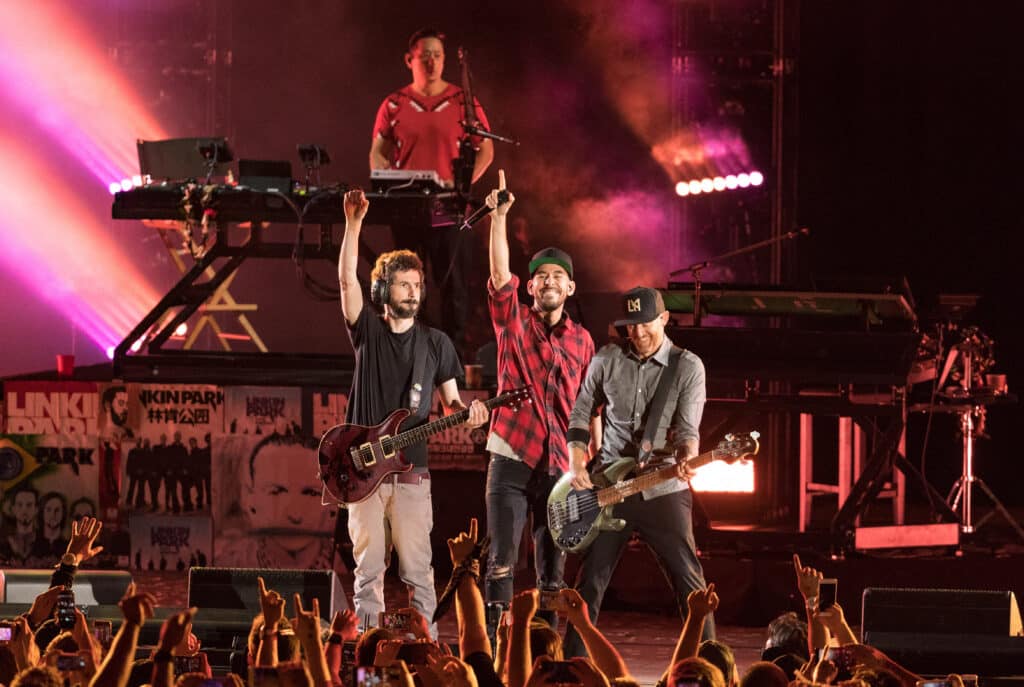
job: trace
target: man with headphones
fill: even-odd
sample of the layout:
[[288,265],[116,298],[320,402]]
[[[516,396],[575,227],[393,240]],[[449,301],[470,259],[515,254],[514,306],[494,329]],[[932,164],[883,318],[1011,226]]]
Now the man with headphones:
[[[346,422],[372,426],[381,422],[397,408],[408,408],[413,412],[403,425],[402,430],[427,423],[435,387],[447,414],[464,409],[455,379],[463,371],[453,344],[446,334],[415,321],[423,296],[423,270],[421,260],[411,251],[399,250],[380,255],[372,271],[371,297],[382,313],[366,307],[357,274],[359,234],[370,203],[361,190],[348,191],[344,200],[346,224],[338,266],[342,310],[356,360]],[[348,528],[355,560],[354,605],[363,630],[378,625],[378,614],[384,610],[383,583],[389,546],[393,544],[400,558],[400,576],[410,589],[410,605],[430,620],[436,605],[430,534],[433,522],[426,444],[415,444],[402,452],[414,469],[387,477],[374,493],[361,502],[348,505]],[[476,400],[470,405],[467,426],[480,427],[490,415],[483,402]]]
[[[388,95],[379,107],[374,125],[369,159],[370,169],[434,170],[446,185],[453,185],[455,177],[453,162],[459,155],[459,142],[464,133],[462,122],[465,118],[462,89],[444,80],[444,34],[430,27],[413,33],[403,59],[412,76],[412,82]],[[429,261],[434,282],[442,291],[444,298],[441,308],[442,326],[461,348],[463,344],[468,302],[464,286],[465,247],[461,245],[459,231],[455,226],[434,227],[405,222],[391,226],[395,247],[413,250]],[[482,176],[494,157],[492,141],[474,136],[471,140],[476,152],[472,172],[472,182]],[[474,100],[475,116],[483,130],[489,128],[485,114],[479,103]]]

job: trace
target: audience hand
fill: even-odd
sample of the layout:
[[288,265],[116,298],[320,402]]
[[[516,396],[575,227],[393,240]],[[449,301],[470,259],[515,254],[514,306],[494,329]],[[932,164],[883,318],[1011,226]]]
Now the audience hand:
[[295,632],[301,644],[305,647],[311,646],[321,641],[319,599],[314,596],[310,611],[305,611],[302,604],[302,599],[300,593],[294,593],[294,606],[296,614]]
[[141,627],[147,619],[153,617],[156,600],[152,593],[136,593],[136,583],[130,582],[124,596],[119,603],[125,622],[135,626]]
[[28,613],[32,626],[37,627],[48,619],[52,617],[58,596],[64,588],[61,586],[54,586],[36,596]]
[[823,574],[810,566],[803,566],[798,554],[794,554],[793,561],[798,583],[798,587],[805,600],[805,602],[812,599],[816,601],[819,594],[819,583],[823,578]]
[[344,197],[344,210],[347,222],[356,221],[362,222],[368,212],[369,202],[364,193],[361,189],[355,189],[347,192]]
[[452,562],[456,566],[460,565],[464,560],[470,556],[477,543],[478,529],[478,522],[476,518],[471,518],[468,532],[462,532],[454,538],[449,538],[447,541]]
[[76,559],[76,565],[80,565],[94,557],[104,550],[103,546],[93,547],[94,543],[101,531],[103,526],[102,522],[96,518],[85,516],[78,521],[72,521],[72,535],[67,546],[66,553],[74,555]]
[[358,618],[354,612],[349,609],[336,612],[332,622],[331,629],[332,633],[340,636],[343,641],[355,641],[359,637],[358,628]]
[[268,590],[262,577],[257,577],[261,609],[264,616],[264,626],[265,630],[273,631],[276,630],[279,622],[284,616],[285,604],[283,597],[277,592],[273,590]]
[[576,589],[570,588],[566,588],[559,591],[564,604],[564,613],[568,621],[572,623],[575,627],[585,626],[591,624],[588,611],[588,607],[585,601]]
[[522,627],[528,627],[539,606],[539,592],[535,587],[521,592],[515,595],[511,601],[510,610],[513,623]]
[[190,633],[193,619],[198,610],[195,606],[170,616],[163,623],[158,643],[158,650],[170,652],[183,643]]
[[419,666],[417,673],[424,682],[425,687],[477,687],[477,682],[475,674],[471,668],[461,660],[452,656],[428,656],[426,665]]
[[716,592],[714,583],[710,583],[705,590],[694,590],[688,595],[687,602],[689,613],[694,614],[694,617],[706,617],[715,611],[719,605],[719,598]]

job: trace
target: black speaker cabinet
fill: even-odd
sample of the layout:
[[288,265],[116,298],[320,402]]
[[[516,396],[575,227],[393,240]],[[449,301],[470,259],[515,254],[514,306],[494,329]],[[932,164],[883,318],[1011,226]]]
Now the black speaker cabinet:
[[321,616],[329,621],[336,612],[348,608],[348,602],[341,588],[340,582],[332,570],[303,570],[236,568],[214,568],[192,567],[189,572],[188,605],[206,609],[246,610],[251,618],[261,611],[257,578],[262,577],[267,587],[280,593],[285,600],[288,616],[294,616],[293,596],[296,592],[301,595],[304,609],[311,610],[313,598],[319,598]]
[[866,588],[862,597],[862,642],[880,649],[895,661],[920,674],[974,673],[986,677],[1016,676],[1024,673],[1024,636],[1019,609],[1013,592],[1003,591],[890,588]]
[[862,597],[862,632],[904,632],[928,634],[975,634],[1007,637],[1023,635],[1021,617],[1013,591],[892,588],[865,588]]
[[[116,605],[123,596],[132,580],[131,574],[124,571],[111,571],[82,570],[77,572],[74,582],[75,602],[80,606]],[[5,569],[0,572],[0,603],[11,604],[31,604],[36,596],[49,588],[53,569]]]

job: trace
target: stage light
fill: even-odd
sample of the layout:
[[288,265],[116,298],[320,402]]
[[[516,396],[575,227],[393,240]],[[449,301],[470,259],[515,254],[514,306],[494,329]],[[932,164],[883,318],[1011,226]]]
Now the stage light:
[[738,181],[735,175],[731,174],[726,176],[725,180],[726,188],[730,190],[735,190],[738,186]]
[[697,469],[696,474],[691,481],[691,485],[696,492],[740,493],[751,493],[755,492],[754,465],[752,461],[746,460],[730,464],[722,461],[715,461]]
[[694,195],[700,194],[702,192],[700,180],[691,180],[688,185],[691,194]]
[[115,346],[108,346],[105,351],[105,353],[108,359],[111,360],[114,358],[115,348]]
[[126,178],[121,181],[120,186],[123,191],[127,191],[131,190],[132,186],[131,178]]
[[714,185],[712,179],[708,178],[703,178],[700,182],[701,190],[706,193],[714,192]]
[[675,186],[675,190],[678,195],[683,197],[688,196],[690,192],[688,183],[683,181],[679,181]]
[[715,192],[716,191],[723,191],[726,187],[726,183],[724,177],[717,176],[712,179]]
[[764,179],[763,175],[757,171],[752,171],[749,176],[751,185],[754,186],[759,186],[763,183]]
[[750,176],[746,173],[740,173],[737,177],[738,186],[741,188],[747,188],[750,184]]
[[174,334],[179,337],[183,337],[187,334],[188,330],[188,324],[184,322],[176,327]]
[[108,187],[109,192],[113,195],[122,190],[120,183],[115,181],[110,183]]

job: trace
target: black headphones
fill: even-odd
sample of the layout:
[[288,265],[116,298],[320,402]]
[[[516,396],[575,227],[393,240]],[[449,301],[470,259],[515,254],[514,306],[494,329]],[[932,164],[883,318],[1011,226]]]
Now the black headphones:
[[[390,282],[391,262],[385,266],[384,273],[384,277],[373,280],[370,289],[370,294],[371,302],[382,309],[388,300]],[[425,279],[421,285],[420,298],[421,303],[425,298],[426,284]]]

